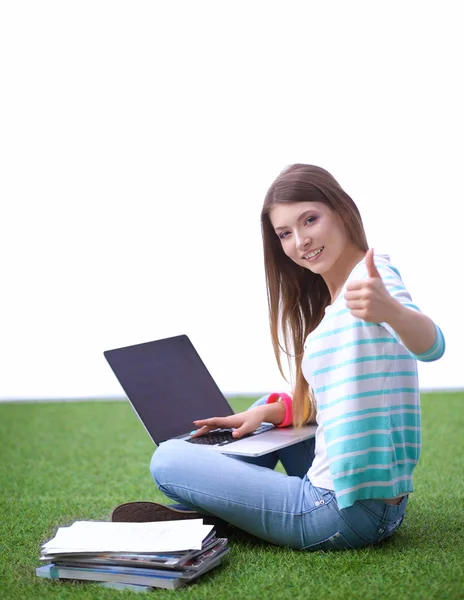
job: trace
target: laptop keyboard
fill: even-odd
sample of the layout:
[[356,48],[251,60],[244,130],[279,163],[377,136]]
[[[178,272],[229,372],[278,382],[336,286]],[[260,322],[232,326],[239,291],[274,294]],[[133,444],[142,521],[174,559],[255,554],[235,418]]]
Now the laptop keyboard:
[[[239,440],[232,436],[233,429],[216,429],[204,435],[195,438],[191,438],[186,440],[190,443],[210,445],[225,445]],[[269,425],[262,425],[252,433],[243,435],[240,439],[243,439],[252,435],[255,435],[269,429]]]

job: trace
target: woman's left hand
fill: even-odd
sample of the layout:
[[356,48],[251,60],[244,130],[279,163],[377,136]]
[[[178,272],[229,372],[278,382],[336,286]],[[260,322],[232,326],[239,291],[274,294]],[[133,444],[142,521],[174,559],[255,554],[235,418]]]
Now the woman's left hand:
[[371,247],[366,254],[365,261],[368,273],[368,278],[362,280],[352,281],[347,284],[345,295],[346,305],[350,310],[352,315],[356,317],[372,323],[388,323],[394,309],[396,301],[388,292],[375,265],[373,256],[374,251]]

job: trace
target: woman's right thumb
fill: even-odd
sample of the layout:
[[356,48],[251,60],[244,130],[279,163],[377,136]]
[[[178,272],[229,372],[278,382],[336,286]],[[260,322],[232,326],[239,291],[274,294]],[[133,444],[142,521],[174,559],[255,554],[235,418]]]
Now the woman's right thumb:
[[233,437],[238,439],[247,433],[247,431],[245,426],[241,426],[233,431],[232,434]]

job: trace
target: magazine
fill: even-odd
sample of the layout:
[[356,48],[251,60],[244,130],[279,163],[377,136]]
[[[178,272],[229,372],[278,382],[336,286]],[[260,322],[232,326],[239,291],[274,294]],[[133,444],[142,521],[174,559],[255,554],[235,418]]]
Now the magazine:
[[55,579],[60,579],[83,580],[101,582],[108,582],[140,585],[168,589],[175,589],[190,582],[210,570],[219,565],[221,561],[221,556],[213,561],[206,563],[205,567],[190,574],[185,577],[173,576],[173,572],[168,570],[162,571],[153,571],[150,569],[116,567],[106,566],[89,568],[50,564],[37,568],[35,573],[40,577]]

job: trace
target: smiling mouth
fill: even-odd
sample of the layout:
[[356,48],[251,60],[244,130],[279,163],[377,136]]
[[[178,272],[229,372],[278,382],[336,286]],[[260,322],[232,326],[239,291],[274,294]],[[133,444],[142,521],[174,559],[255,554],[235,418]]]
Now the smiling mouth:
[[323,247],[320,247],[319,249],[309,253],[305,254],[302,258],[308,261],[314,260],[316,258],[321,254],[324,249],[324,245]]

